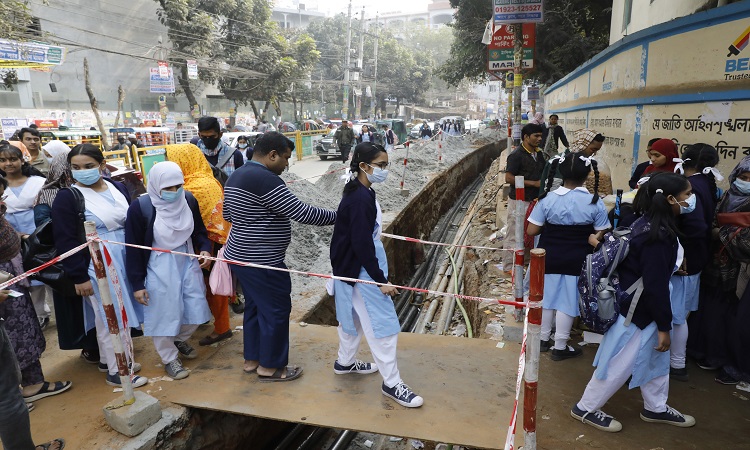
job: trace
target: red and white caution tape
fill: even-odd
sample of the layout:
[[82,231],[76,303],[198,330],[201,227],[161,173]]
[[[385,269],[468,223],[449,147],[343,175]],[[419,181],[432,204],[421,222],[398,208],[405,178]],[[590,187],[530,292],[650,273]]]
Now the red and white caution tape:
[[120,335],[123,342],[123,348],[127,362],[128,370],[131,380],[134,374],[133,371],[134,354],[132,338],[130,334],[130,330],[128,318],[123,299],[122,289],[117,271],[112,258],[106,245],[102,245],[103,255],[108,274],[109,279],[112,283],[115,293],[117,303],[115,307],[119,307],[123,326],[120,330]]
[[435,245],[448,247],[452,247],[472,249],[477,249],[499,251],[516,252],[512,249],[507,249],[491,247],[480,246],[462,245],[457,245],[438,242],[428,241],[410,237],[406,237],[387,233],[382,233],[382,236],[387,237],[393,239],[416,243],[420,243],[430,245]]
[[39,272],[87,247],[89,244],[86,242],[74,248],[69,251],[57,256],[54,258],[37,267],[15,277],[5,282],[0,284],[0,290],[6,289],[8,287]]
[[336,169],[332,171],[326,172],[320,175],[312,176],[304,178],[297,179],[291,180],[286,182],[286,184],[292,184],[300,181],[313,179],[314,178],[318,178],[326,175],[335,173],[348,169],[348,167],[344,167],[342,168]]
[[[204,256],[182,252],[114,241],[101,239],[96,239],[101,242],[152,251],[167,253],[195,258],[205,258],[216,262],[219,261],[234,265],[286,272],[292,274],[308,276],[357,283],[376,285],[381,284],[373,281],[352,278],[336,276],[328,274],[322,274],[282,268],[252,263],[229,260],[222,258]],[[398,289],[408,290],[421,293],[439,296],[450,297],[472,301],[493,303],[521,307],[526,306],[525,302],[488,298],[449,293],[426,289],[397,285],[391,285]]]

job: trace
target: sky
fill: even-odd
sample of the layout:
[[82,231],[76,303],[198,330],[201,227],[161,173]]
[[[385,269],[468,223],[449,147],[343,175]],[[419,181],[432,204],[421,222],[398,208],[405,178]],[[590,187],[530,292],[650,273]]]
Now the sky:
[[[352,7],[353,11],[360,11],[364,3],[366,16],[374,15],[377,11],[379,13],[402,12],[426,12],[431,0],[374,0],[370,1],[356,0],[352,0]],[[315,8],[317,3],[317,10],[331,14],[335,14],[341,12],[347,12],[349,0],[277,0],[277,5],[293,5],[295,9],[297,3],[308,4],[310,9]]]

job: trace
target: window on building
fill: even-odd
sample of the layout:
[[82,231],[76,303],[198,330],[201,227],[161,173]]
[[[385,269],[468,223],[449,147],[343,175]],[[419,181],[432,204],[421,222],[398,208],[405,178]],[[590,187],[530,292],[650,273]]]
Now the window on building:
[[494,85],[489,85],[489,92],[492,93],[496,92],[496,86]]
[[625,0],[624,3],[623,26],[622,27],[622,31],[626,31],[631,21],[632,11],[632,0]]

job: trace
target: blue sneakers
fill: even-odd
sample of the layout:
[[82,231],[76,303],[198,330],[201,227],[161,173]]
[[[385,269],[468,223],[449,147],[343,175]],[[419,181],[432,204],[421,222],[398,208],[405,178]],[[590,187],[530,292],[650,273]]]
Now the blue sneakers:
[[400,382],[393,387],[388,387],[384,382],[382,385],[382,393],[386,396],[391,398],[401,405],[407,407],[413,408],[423,406],[423,398],[419,396],[410,389],[409,386],[402,382]]
[[682,414],[673,408],[667,405],[667,410],[661,413],[657,413],[643,409],[640,414],[640,418],[646,422],[657,423],[663,423],[679,427],[691,427],[695,425],[696,421],[692,416]]
[[622,424],[611,416],[606,414],[600,410],[588,412],[580,409],[575,405],[571,411],[571,416],[576,419],[581,421],[583,423],[588,424],[600,430],[608,432],[619,432],[622,428]]
[[376,363],[369,363],[358,360],[356,360],[353,364],[346,366],[341,365],[337,359],[334,364],[334,373],[339,375],[346,374],[354,373],[359,374],[370,374],[378,371]]

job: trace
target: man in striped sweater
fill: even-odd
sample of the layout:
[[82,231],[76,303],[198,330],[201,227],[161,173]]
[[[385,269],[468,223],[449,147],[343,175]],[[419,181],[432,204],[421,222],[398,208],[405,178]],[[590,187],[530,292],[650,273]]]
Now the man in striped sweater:
[[[233,173],[225,185],[224,218],[232,224],[224,255],[227,259],[286,269],[284,262],[286,250],[291,240],[291,219],[304,224],[324,226],[335,224],[336,212],[307,205],[293,195],[279,176],[287,167],[295,144],[279,132],[268,132],[257,140],[251,160]],[[246,299],[244,315],[244,371],[249,373],[257,370],[260,381],[288,381],[298,378],[302,372],[302,367],[288,366],[289,336],[289,320],[291,309],[291,279],[289,273],[276,270],[236,266],[231,265],[242,286]]]

